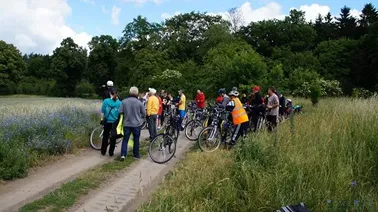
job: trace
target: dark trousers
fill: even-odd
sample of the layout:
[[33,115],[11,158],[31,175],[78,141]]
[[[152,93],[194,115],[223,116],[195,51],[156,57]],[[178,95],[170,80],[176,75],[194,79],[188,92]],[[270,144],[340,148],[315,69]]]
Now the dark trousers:
[[147,117],[148,127],[149,132],[150,136],[150,140],[151,140],[156,137],[157,133],[156,126],[157,115],[152,115]]
[[256,110],[252,112],[252,116],[251,119],[252,117],[253,129],[252,128],[253,132],[256,132],[257,130],[257,126],[259,118],[259,111]]
[[128,149],[128,142],[130,138],[131,132],[133,135],[133,139],[134,143],[133,148],[133,153],[134,157],[139,158],[140,158],[139,147],[140,149],[140,141],[141,127],[124,127],[124,137],[122,142],[121,155],[126,157]]
[[[111,132],[116,129],[114,128],[112,123],[106,123],[104,126],[103,138],[102,139],[101,154],[104,155],[105,155],[107,150],[108,145],[110,144],[109,151],[109,155],[112,156],[114,155],[115,144],[116,142],[116,137],[114,136],[112,136],[112,134],[115,135]],[[110,143],[109,140],[109,135],[110,137]]]
[[267,115],[267,116],[266,120],[267,118],[268,131],[270,132],[274,131],[272,130],[277,127],[277,116],[269,115]]
[[231,138],[231,142],[232,144],[236,144],[237,141],[240,136],[244,136],[243,137],[247,135],[248,127],[248,122],[244,122],[244,123],[237,125],[236,125]]

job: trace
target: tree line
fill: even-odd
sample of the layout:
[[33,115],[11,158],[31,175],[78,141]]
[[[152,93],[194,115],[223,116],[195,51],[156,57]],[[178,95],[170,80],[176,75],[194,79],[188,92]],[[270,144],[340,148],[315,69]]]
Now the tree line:
[[117,39],[109,35],[94,36],[88,44],[89,50],[79,46],[70,38],[64,39],[51,55],[31,54],[23,54],[11,44],[0,41],[0,94],[36,94],[40,95],[89,97],[101,93],[101,86],[108,80],[113,80],[121,91],[127,91],[128,87],[135,85],[142,89],[150,87],[169,90],[173,92],[183,88],[188,93],[194,94],[197,89],[202,89],[210,96],[215,96],[218,89],[236,86],[244,92],[248,92],[253,85],[259,85],[265,88],[274,84],[283,94],[305,96],[315,93],[323,95],[361,95],[378,90],[378,13],[375,7],[370,3],[365,5],[359,18],[352,17],[349,6],[341,8],[339,17],[332,17],[330,13],[325,16],[319,15],[315,21],[307,22],[303,11],[293,10],[282,20],[265,20],[242,26],[242,16],[237,9],[230,9],[228,22],[220,16],[212,16],[205,13],[195,12],[177,15],[160,23],[149,22],[146,18],[139,16],[125,26],[122,37]]

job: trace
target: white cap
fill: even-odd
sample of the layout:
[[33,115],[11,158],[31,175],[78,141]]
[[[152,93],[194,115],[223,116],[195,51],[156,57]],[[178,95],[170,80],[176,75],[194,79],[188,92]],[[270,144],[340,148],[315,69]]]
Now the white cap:
[[291,99],[287,99],[288,103],[289,102],[293,101]]
[[156,92],[156,89],[152,88],[149,88],[150,95],[151,94],[156,94],[157,90]]
[[114,85],[113,82],[114,81],[107,81],[107,85],[108,87],[112,87]]

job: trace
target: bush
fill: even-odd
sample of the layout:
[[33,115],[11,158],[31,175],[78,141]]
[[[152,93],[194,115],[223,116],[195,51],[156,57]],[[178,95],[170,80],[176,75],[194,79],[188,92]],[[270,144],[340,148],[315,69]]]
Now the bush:
[[310,98],[313,105],[316,105],[319,101],[319,99],[321,95],[321,88],[319,84],[315,82],[310,85]]
[[39,95],[43,95],[48,96],[53,94],[53,89],[55,85],[55,81],[54,80],[42,79],[38,79],[34,77],[25,77],[18,83],[17,88],[17,93],[20,94]]
[[26,176],[28,172],[29,165],[28,156],[26,148],[22,145],[15,141],[10,142],[0,141],[0,179],[9,180]]
[[370,91],[363,88],[354,88],[352,93],[352,97],[357,98],[366,98],[364,99],[372,97],[374,94]]
[[92,98],[96,95],[94,87],[92,84],[85,80],[82,80],[76,87],[76,88],[75,92],[76,96],[83,98]]

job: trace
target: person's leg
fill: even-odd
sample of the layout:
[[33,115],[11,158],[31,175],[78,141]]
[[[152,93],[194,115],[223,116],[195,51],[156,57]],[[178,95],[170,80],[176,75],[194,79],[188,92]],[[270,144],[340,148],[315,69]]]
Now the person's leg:
[[101,150],[101,154],[104,155],[106,154],[106,151],[108,146],[110,130],[111,130],[112,124],[106,123],[105,125],[104,123],[104,128],[102,141]]
[[150,138],[151,140],[156,137],[157,133],[156,125],[157,115],[151,115],[150,117],[151,121],[150,130],[151,128]]
[[272,117],[274,116],[268,115],[267,116],[267,121],[268,131],[271,132],[272,132]]
[[231,139],[231,143],[232,145],[236,144],[237,140],[241,134],[240,131],[242,131],[242,129],[241,124],[237,125],[236,125],[233,133]]
[[122,142],[121,153],[121,158],[122,156],[126,157],[128,148],[128,142],[130,137],[131,131],[132,130],[128,127],[124,127],[124,137]]
[[116,145],[116,141],[117,133],[116,131],[117,125],[118,124],[114,123],[112,125],[110,141],[109,152],[109,156],[113,156],[114,154],[115,147]]
[[277,126],[277,118],[279,117],[275,116],[272,116],[272,121],[271,119],[272,126],[272,130],[276,128]]
[[150,137],[149,136],[151,142],[152,138],[153,140],[153,135],[152,124],[153,126],[152,121],[153,123],[151,116],[149,116],[147,117],[148,129],[149,133]]
[[140,158],[140,149],[139,151],[140,145],[140,141],[141,127],[134,127],[136,128],[131,128],[132,130],[134,143],[133,150],[133,154],[135,158]]
[[183,129],[182,125],[184,117],[185,117],[185,110],[179,110],[179,114],[180,118],[179,119],[179,124],[178,122],[180,130],[182,131]]
[[256,132],[257,131],[257,127],[259,116],[259,112],[257,111],[253,111],[252,115],[253,129],[252,128],[253,132]]

